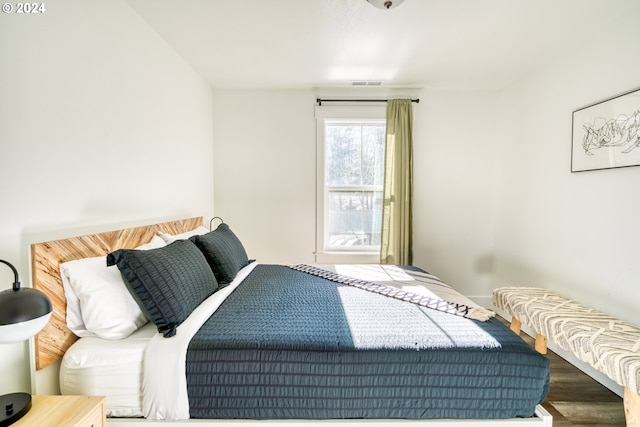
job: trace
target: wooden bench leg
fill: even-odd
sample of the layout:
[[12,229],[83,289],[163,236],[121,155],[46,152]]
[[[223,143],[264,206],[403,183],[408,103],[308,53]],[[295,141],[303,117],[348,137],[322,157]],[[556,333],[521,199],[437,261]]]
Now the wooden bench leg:
[[519,335],[521,330],[521,323],[516,317],[512,317],[510,325],[510,329],[515,333]]
[[546,354],[547,352],[547,337],[538,333],[536,334],[535,345],[535,350],[539,352],[541,354]]
[[624,406],[626,422],[626,427],[640,427],[640,395],[630,390],[629,388],[625,387],[624,390]]
[[[535,350],[542,354],[547,354],[547,338],[540,334],[536,334],[535,345]],[[510,329],[515,333],[519,335],[521,331],[521,321],[514,316],[512,317],[510,325]]]

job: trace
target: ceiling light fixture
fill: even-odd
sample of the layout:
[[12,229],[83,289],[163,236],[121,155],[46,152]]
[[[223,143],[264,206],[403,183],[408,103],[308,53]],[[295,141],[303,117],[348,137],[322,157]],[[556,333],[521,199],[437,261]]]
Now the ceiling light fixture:
[[381,9],[391,9],[396,7],[400,5],[404,0],[368,0],[366,1],[375,7]]

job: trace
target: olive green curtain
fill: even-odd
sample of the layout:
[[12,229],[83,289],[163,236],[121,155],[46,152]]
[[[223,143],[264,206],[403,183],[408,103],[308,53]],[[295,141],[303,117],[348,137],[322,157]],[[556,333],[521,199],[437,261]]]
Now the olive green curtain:
[[413,173],[412,156],[412,103],[410,99],[391,99],[387,104],[385,157],[381,241],[380,263],[387,264],[412,265],[412,177]]

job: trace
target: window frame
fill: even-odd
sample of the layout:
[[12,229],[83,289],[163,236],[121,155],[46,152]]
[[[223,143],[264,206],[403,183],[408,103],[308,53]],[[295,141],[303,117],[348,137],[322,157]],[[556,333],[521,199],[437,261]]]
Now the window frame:
[[362,190],[369,187],[381,190],[380,186],[327,186],[325,176],[325,125],[329,122],[360,123],[373,122],[378,123],[386,121],[386,106],[361,105],[363,106],[316,106],[315,110],[316,126],[316,246],[315,258],[317,263],[380,263],[380,246],[361,246],[350,248],[329,247],[327,240],[326,225],[328,221],[328,203],[329,187],[347,190],[354,188],[358,190]]

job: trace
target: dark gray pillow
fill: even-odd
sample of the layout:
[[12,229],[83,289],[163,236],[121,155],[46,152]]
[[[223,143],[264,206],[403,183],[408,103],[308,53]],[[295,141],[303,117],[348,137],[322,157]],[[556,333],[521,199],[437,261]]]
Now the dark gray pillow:
[[168,337],[175,335],[176,329],[200,303],[218,289],[218,284],[205,258],[198,248],[190,240],[179,240],[164,247],[148,250],[116,250],[107,256],[107,266],[117,265],[129,290],[147,318],[157,326],[159,332]]
[[226,285],[233,281],[239,270],[250,263],[246,252],[242,244],[235,234],[231,231],[228,225],[223,223],[218,226],[214,231],[201,235],[194,236],[190,238],[203,253],[213,272],[219,284],[222,286]]

